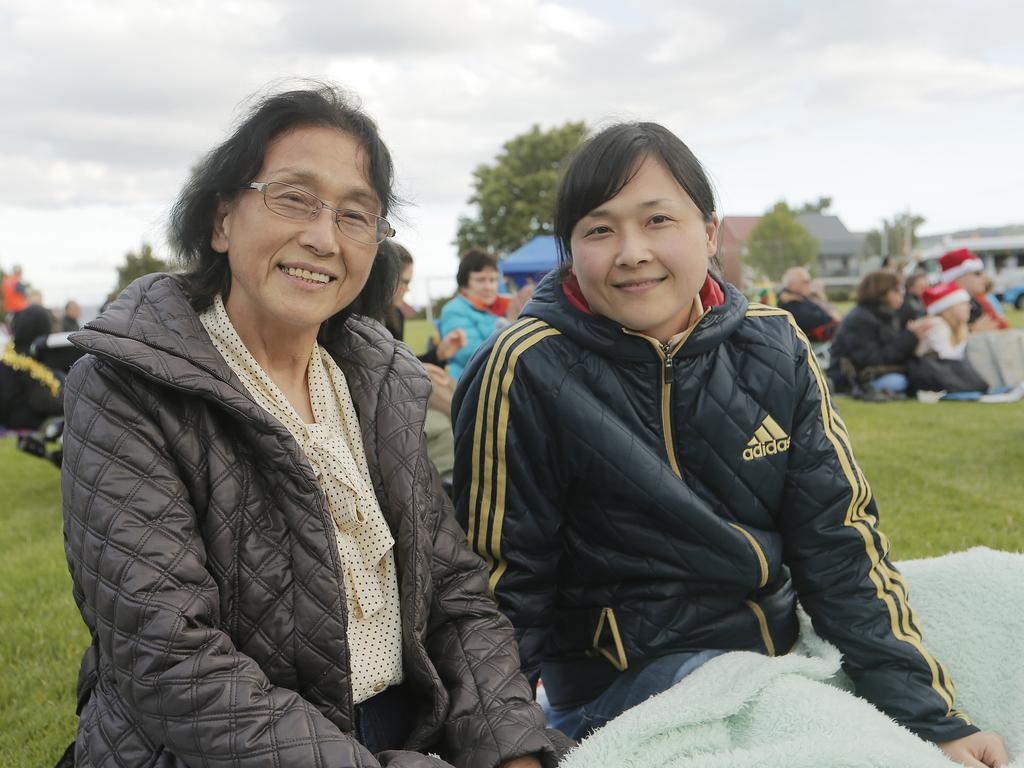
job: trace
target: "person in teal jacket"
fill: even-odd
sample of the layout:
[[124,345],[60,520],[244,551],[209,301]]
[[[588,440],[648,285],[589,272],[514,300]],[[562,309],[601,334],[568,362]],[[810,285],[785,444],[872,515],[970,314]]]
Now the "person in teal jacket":
[[509,324],[508,312],[512,304],[512,297],[499,294],[500,275],[496,258],[480,250],[473,249],[466,252],[461,258],[457,274],[458,294],[443,307],[440,318],[440,334],[443,339],[453,330],[462,329],[466,332],[466,344],[448,361],[448,373],[457,380],[474,353],[495,331],[505,327]]

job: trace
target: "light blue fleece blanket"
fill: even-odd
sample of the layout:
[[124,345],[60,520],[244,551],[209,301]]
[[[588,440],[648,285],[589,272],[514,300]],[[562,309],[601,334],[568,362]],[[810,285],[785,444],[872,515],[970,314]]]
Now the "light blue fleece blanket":
[[[588,738],[561,763],[562,768],[650,767],[667,768],[834,768],[950,768],[953,764],[934,746],[917,738],[850,691],[852,686],[840,669],[840,652],[812,632],[808,618],[801,614],[801,640],[791,654],[774,658],[747,652],[729,653],[711,660],[673,688],[631,709]],[[1024,766],[1024,555],[977,548],[966,552],[898,564],[910,589],[910,600],[919,620],[927,648],[946,665],[957,687],[957,705],[981,728],[1002,734],[1015,766]]]

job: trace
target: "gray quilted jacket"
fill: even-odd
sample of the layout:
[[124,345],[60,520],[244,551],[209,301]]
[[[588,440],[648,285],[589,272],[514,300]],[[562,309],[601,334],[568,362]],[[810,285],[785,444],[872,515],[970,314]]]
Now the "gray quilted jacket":
[[77,766],[441,766],[447,763],[416,753],[435,752],[457,766],[486,768],[525,754],[537,754],[551,766],[568,744],[558,732],[548,731],[520,669],[513,633],[488,594],[483,564],[468,548],[421,443],[429,383],[416,359],[374,322],[352,317],[343,338],[328,346],[347,378],[360,420],[371,478],[396,541],[406,678],[418,701],[415,725],[404,751],[371,755],[355,740],[339,557],[324,497],[307,461],[286,428],[257,406],[213,346],[173,275],[152,275],[138,281],[72,341],[90,353],[68,375],[63,474],[65,545],[77,603],[94,640],[83,661],[79,685],[80,721],[74,755]]

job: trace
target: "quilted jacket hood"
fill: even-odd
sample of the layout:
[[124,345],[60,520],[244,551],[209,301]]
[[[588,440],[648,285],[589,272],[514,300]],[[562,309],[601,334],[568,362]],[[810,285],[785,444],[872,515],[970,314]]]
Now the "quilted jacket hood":
[[[556,328],[581,347],[608,357],[627,360],[647,361],[651,359],[650,346],[635,336],[624,333],[622,325],[604,316],[584,312],[569,300],[562,288],[559,273],[556,269],[543,278],[520,316],[538,317]],[[719,345],[736,331],[743,322],[748,300],[731,285],[716,279],[725,296],[723,304],[711,308],[701,320],[678,353],[682,357],[699,355]]]
[[[205,328],[186,298],[179,277],[157,272],[139,279],[131,285],[99,316],[70,338],[77,346],[100,357],[120,362],[143,376],[176,389],[204,396],[260,425],[261,431],[289,434],[276,420],[256,404],[210,340]],[[377,389],[399,347],[377,322],[360,317],[351,317],[346,326],[348,332],[327,347],[348,377],[355,376],[373,392]],[[402,358],[399,362],[403,375],[408,376],[416,397],[409,402],[421,427],[426,415],[425,397],[429,396],[430,384],[419,365]]]

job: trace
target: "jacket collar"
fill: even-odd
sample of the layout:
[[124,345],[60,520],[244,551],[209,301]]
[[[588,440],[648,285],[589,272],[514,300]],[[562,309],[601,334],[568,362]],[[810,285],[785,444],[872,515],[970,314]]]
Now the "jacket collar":
[[[540,282],[531,300],[524,309],[522,315],[536,317],[550,324],[582,347],[603,355],[623,359],[649,362],[653,361],[650,345],[640,337],[627,333],[622,326],[606,317],[593,313],[586,303],[572,274],[563,283],[557,270],[551,272]],[[747,299],[732,286],[709,275],[700,293],[701,303],[708,309],[677,354],[684,357],[699,354],[719,344],[735,331],[743,321],[747,306]]]
[[490,313],[499,317],[504,317],[508,310],[512,297],[499,294],[491,304],[487,305],[472,298],[464,291],[460,291],[459,295],[471,306],[478,311]]

